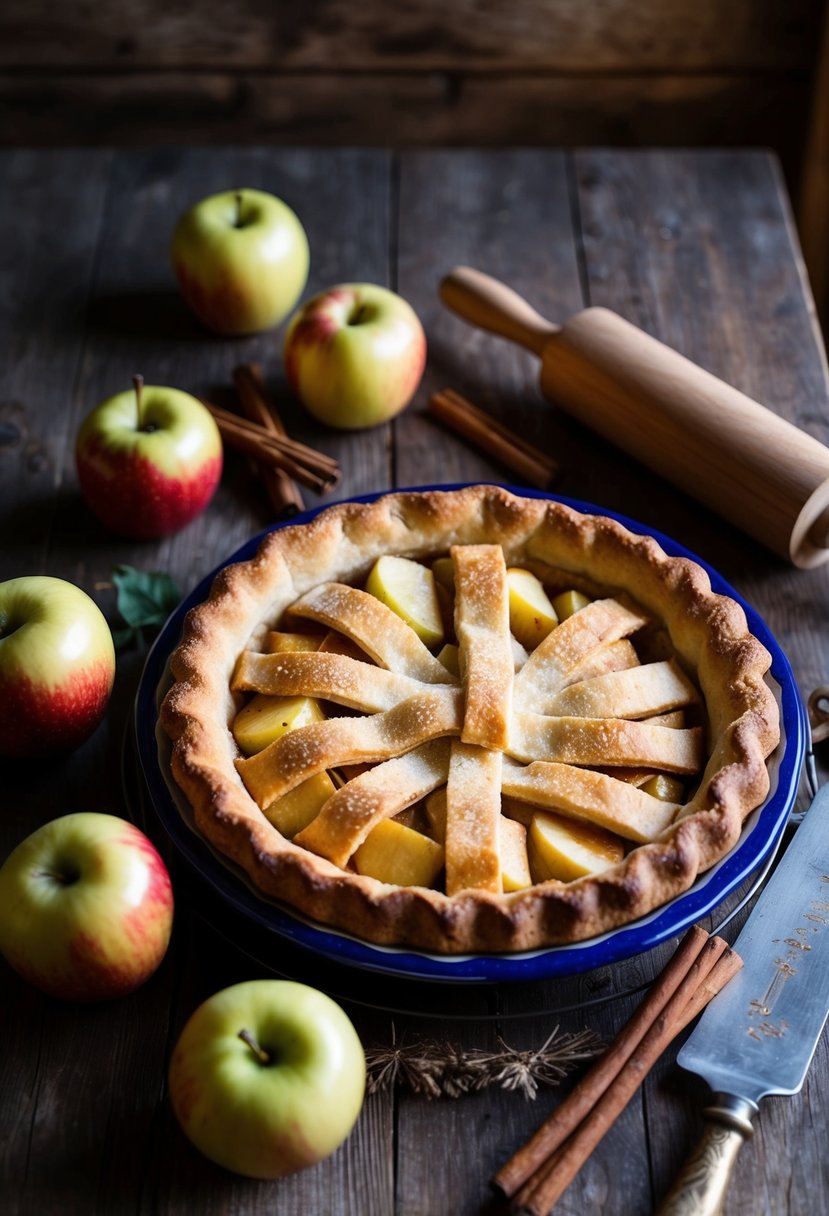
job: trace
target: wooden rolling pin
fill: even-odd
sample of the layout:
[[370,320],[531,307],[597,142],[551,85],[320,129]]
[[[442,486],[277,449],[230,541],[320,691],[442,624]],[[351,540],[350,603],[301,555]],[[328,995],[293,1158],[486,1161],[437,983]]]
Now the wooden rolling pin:
[[542,317],[518,294],[495,279],[467,267],[457,267],[442,281],[439,292],[444,303],[466,320],[527,347],[541,358],[541,388],[546,398],[800,568],[810,568],[829,560],[829,448],[607,309],[591,306],[558,326]]

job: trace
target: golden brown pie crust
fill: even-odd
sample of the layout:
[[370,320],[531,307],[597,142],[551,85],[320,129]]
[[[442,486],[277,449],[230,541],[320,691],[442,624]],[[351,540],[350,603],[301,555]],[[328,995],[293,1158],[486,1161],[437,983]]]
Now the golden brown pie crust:
[[[608,517],[583,515],[559,503],[518,497],[498,487],[483,485],[458,490],[392,493],[369,504],[345,504],[328,509],[308,523],[279,529],[266,537],[254,559],[225,568],[217,577],[206,601],[188,613],[181,643],[170,660],[174,682],[163,703],[161,721],[172,741],[172,774],[193,808],[197,826],[213,846],[243,867],[263,893],[319,921],[370,941],[447,953],[520,951],[581,940],[636,919],[680,894],[737,842],[744,819],[765,798],[769,782],[766,760],[779,741],[778,706],[763,676],[771,664],[768,652],[748,631],[744,613],[735,601],[712,592],[705,570],[689,560],[667,556],[653,538],[635,535]],[[570,883],[548,881],[509,895],[470,890],[450,897],[432,889],[395,887],[341,868],[287,840],[272,826],[249,794],[234,765],[239,753],[229,727],[241,701],[229,688],[238,657],[245,648],[257,649],[291,603],[323,583],[361,584],[377,558],[387,553],[423,559],[448,553],[453,545],[502,545],[509,566],[526,566],[552,585],[575,587],[591,595],[616,596],[662,624],[680,665],[700,688],[707,716],[707,765],[695,793],[657,840],[634,848],[617,867]]]

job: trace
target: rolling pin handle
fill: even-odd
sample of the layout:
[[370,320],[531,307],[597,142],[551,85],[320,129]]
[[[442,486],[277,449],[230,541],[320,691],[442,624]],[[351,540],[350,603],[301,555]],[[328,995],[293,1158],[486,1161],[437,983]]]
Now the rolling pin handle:
[[829,506],[817,517],[808,532],[808,540],[816,549],[825,549],[829,548]]
[[545,319],[517,293],[499,281],[481,272],[468,267],[455,267],[440,283],[439,294],[444,304],[470,323],[511,340],[540,356],[551,338],[560,332],[560,327]]

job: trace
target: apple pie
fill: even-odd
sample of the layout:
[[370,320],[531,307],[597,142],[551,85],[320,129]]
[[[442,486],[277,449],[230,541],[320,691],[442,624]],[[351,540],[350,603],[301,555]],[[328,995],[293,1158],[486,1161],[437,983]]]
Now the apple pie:
[[205,601],[190,612],[171,662],[172,685],[162,705],[162,725],[172,740],[172,774],[194,810],[196,825],[213,847],[244,868],[263,895],[368,941],[448,953],[520,951],[580,940],[629,922],[677,896],[735,845],[745,819],[768,791],[767,759],[779,740],[777,703],[765,679],[771,656],[749,631],[740,605],[712,591],[705,571],[606,517],[585,515],[555,501],[521,498],[493,485],[456,490],[392,493],[367,504],[343,504],[267,535],[253,559],[224,568]]

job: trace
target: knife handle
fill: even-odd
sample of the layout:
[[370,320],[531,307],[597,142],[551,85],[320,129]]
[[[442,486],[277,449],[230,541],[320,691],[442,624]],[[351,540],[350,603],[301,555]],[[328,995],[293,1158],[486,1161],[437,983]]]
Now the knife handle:
[[722,1093],[714,1094],[714,1102],[703,1111],[706,1121],[703,1137],[695,1152],[687,1160],[680,1174],[658,1210],[658,1216],[717,1216],[721,1209],[736,1160],[737,1154],[743,1143],[753,1135],[752,1118],[758,1111],[757,1105],[750,1100]]

